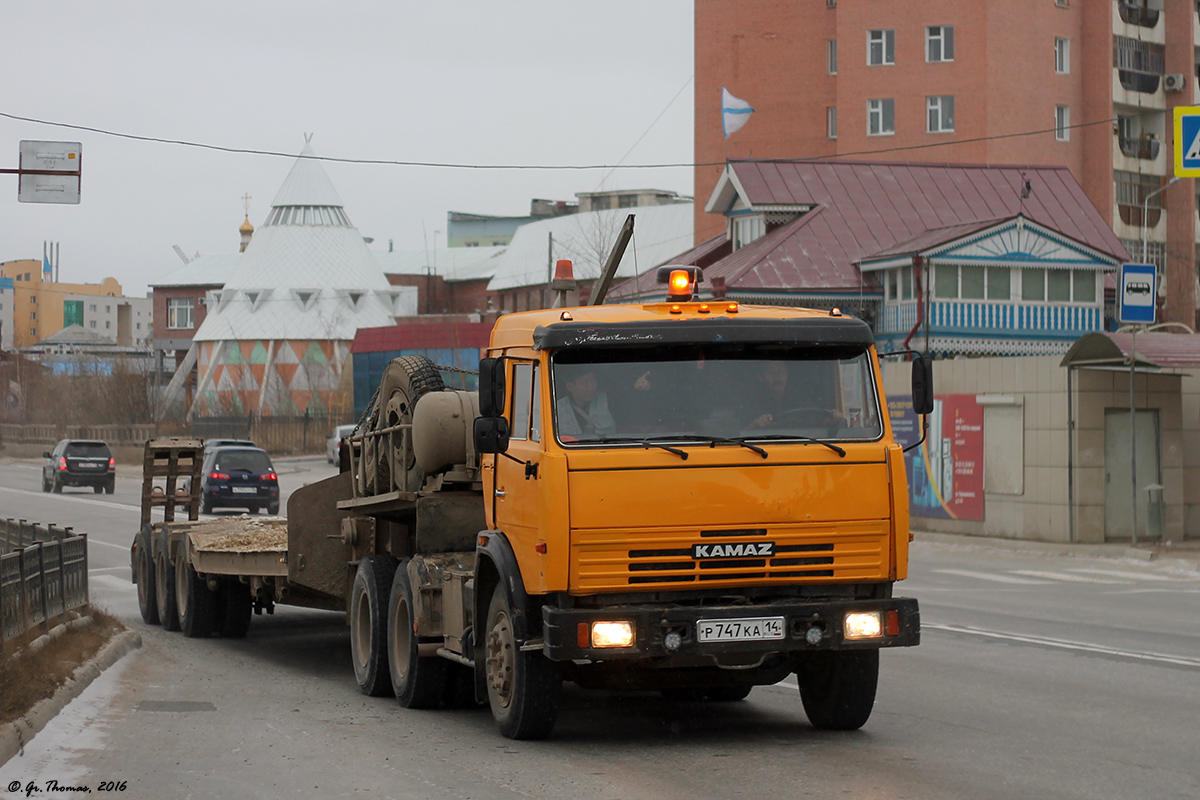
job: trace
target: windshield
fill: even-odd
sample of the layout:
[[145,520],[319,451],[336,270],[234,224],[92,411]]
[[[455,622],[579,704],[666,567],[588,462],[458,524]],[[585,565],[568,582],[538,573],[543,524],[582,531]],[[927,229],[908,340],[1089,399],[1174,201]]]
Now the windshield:
[[585,349],[556,353],[553,362],[556,437],[564,444],[655,440],[720,439],[819,439],[829,441],[875,440],[883,434],[872,363],[862,346],[814,347],[717,345],[659,348],[651,352],[643,349]]
[[82,458],[110,458],[110,451],[106,443],[96,442],[78,442],[67,445],[65,451],[65,455],[69,457]]

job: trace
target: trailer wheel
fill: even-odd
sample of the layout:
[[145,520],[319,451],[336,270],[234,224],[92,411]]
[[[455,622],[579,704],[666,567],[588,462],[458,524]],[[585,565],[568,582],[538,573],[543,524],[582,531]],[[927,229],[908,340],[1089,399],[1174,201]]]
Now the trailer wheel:
[[513,739],[541,739],[549,735],[555,725],[561,700],[562,670],[560,665],[547,659],[541,652],[519,650],[515,639],[511,612],[502,584],[496,587],[488,609],[484,650],[486,658],[486,681],[489,704],[502,736]]
[[[444,390],[444,384],[440,373],[432,361],[425,356],[413,355],[393,359],[387,366],[381,378],[379,394],[371,426],[372,430],[380,430],[411,422],[414,407],[421,396],[429,392]],[[398,489],[404,491],[418,491],[424,481],[424,473],[416,464],[410,436],[399,432],[389,437],[372,437],[367,441],[371,446],[368,461],[373,467],[373,493],[379,494]],[[388,441],[407,442],[407,447],[392,448],[387,446]],[[407,476],[403,486],[399,485],[402,474]]]
[[387,606],[397,562],[393,557],[384,555],[370,555],[360,561],[351,590],[350,616],[351,652],[355,676],[361,691],[368,696],[384,696],[392,692],[387,653]]
[[879,650],[825,651],[807,654],[803,658],[797,675],[802,703],[810,722],[817,728],[831,730],[855,730],[862,727],[870,717],[876,692],[879,662]]
[[422,658],[419,654],[412,586],[407,570],[408,559],[404,559],[397,566],[389,597],[387,624],[388,661],[392,688],[400,705],[406,708],[421,709],[434,708],[441,705],[446,688],[448,661],[436,656]]
[[207,580],[200,577],[190,563],[185,552],[181,552],[175,562],[176,601],[180,627],[186,638],[201,638],[209,636],[213,632],[216,613],[216,594],[207,586]]
[[173,565],[169,557],[169,540],[168,531],[164,527],[159,542],[159,548],[154,569],[155,577],[156,601],[158,616],[163,628],[168,631],[179,631],[180,627],[176,598],[176,583],[174,579]]
[[253,600],[249,585],[233,578],[224,581],[218,594],[220,617],[218,628],[220,635],[227,638],[242,638],[246,636],[251,623],[253,610]]
[[135,543],[136,554],[135,559],[139,611],[144,622],[149,625],[158,625],[160,621],[157,604],[155,569],[151,554],[151,537],[152,529],[150,525],[145,525],[138,533]]

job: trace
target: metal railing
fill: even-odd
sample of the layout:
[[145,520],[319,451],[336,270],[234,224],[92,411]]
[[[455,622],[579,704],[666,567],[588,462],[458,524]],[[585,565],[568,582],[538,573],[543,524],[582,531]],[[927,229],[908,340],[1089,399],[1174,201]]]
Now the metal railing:
[[0,520],[4,546],[0,561],[0,637],[5,645],[34,630],[48,631],[65,613],[89,603],[87,536],[72,534],[72,529],[32,524],[25,520]]

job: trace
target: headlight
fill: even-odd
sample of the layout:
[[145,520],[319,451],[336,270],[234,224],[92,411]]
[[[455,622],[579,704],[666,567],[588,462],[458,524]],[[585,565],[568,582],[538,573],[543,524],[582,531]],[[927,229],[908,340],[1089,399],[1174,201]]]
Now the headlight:
[[882,636],[882,620],[879,612],[850,612],[845,615],[843,630],[844,637],[849,640],[877,638]]
[[634,640],[633,625],[628,621],[600,621],[592,623],[591,630],[591,645],[596,648],[623,648],[632,646]]

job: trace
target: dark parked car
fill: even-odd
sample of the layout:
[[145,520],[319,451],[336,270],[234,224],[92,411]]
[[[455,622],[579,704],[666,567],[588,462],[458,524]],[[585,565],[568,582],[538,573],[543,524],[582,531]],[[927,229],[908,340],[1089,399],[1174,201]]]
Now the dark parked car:
[[262,448],[241,446],[227,446],[205,451],[201,480],[201,509],[207,514],[217,507],[243,507],[256,514],[260,509],[266,509],[269,514],[278,514],[280,505],[278,478],[268,454]]
[[[203,456],[206,458],[209,453],[217,448],[229,446],[235,446],[256,448],[258,446],[252,441],[248,440],[213,438],[204,440],[204,451]],[[178,491],[185,494],[190,492],[190,488],[191,480],[189,476],[178,479],[177,486]]]
[[61,492],[64,486],[91,486],[97,495],[103,491],[111,495],[115,489],[115,461],[107,444],[102,441],[65,439],[58,442],[52,451],[42,454],[46,460],[42,469],[42,491],[47,492]]

